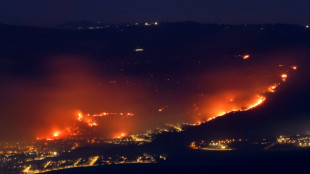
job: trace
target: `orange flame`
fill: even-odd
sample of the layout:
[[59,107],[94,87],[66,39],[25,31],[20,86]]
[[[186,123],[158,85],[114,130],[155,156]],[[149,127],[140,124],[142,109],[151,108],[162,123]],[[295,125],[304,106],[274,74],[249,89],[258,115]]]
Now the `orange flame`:
[[250,55],[249,54],[243,55],[242,59],[243,58],[245,60],[250,58]]
[[123,138],[127,136],[129,134],[125,132],[120,132],[122,133],[118,133],[113,136],[113,138]]
[[281,77],[283,82],[285,82],[288,76],[287,74],[282,74]]
[[291,66],[291,69],[296,70],[299,68],[296,66]]

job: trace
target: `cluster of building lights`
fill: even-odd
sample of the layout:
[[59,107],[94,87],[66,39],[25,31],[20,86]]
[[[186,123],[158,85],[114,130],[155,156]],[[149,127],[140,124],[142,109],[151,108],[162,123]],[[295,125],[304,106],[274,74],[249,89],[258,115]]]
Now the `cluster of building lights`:
[[293,137],[289,137],[281,136],[277,138],[277,143],[282,144],[291,144],[301,147],[310,147],[310,137],[307,136],[303,137],[299,136]]
[[239,143],[248,140],[245,140],[240,138],[238,139],[233,139],[217,140],[219,141],[212,140],[208,142],[207,142],[203,140],[197,143],[198,142],[191,142],[191,145],[190,143],[189,148],[196,150],[210,150],[214,151],[215,150],[223,151],[234,150],[228,146],[233,143]]
[[[100,155],[93,156],[87,157],[89,158],[84,158],[61,160],[53,160],[53,159],[46,162],[42,165],[33,164],[27,165],[25,165],[21,171],[23,173],[43,173],[47,172],[60,170],[65,169],[81,167],[88,167],[104,165],[121,164],[127,164],[148,163],[157,163],[159,159],[160,160],[166,160],[167,156],[166,155],[162,155],[156,156],[145,153],[135,158],[130,158],[125,156],[115,157],[108,157]],[[39,167],[42,166],[44,167]]]

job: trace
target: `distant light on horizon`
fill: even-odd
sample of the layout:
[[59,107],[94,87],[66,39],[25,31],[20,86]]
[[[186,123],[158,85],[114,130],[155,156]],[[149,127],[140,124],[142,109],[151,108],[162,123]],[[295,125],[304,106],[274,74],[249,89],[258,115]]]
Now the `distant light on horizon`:
[[142,48],[137,48],[133,50],[136,52],[143,52],[145,50]]

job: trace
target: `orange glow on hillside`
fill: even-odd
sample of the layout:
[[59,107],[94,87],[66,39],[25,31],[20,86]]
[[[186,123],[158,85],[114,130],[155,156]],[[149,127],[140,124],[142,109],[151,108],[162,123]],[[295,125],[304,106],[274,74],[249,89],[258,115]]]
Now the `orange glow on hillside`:
[[278,84],[274,84],[276,85],[273,85],[268,88],[268,92],[275,93],[276,91],[275,90],[278,86]]
[[210,117],[205,121],[211,121],[219,117],[225,116],[227,114],[233,112],[242,111],[246,111],[254,108],[262,104],[266,99],[264,96],[259,95],[258,94],[256,98],[253,102],[253,103],[248,104],[248,106],[244,108],[237,109],[235,108],[227,109],[226,111],[222,110],[217,111],[215,115],[211,117]]
[[59,135],[59,131],[55,131],[53,134],[53,137],[58,137]]
[[77,117],[78,121],[82,121],[83,117],[82,113],[78,113],[78,119]]
[[94,119],[88,114],[85,116],[84,117],[83,113],[79,112],[77,115],[77,120],[80,122],[88,123],[86,124],[91,127],[95,126],[99,126],[98,125]]
[[[215,97],[217,98],[212,99],[212,103],[207,103],[208,108],[206,109],[206,113],[210,113],[207,115],[207,119],[205,119],[205,123],[206,122],[216,119],[217,117],[221,117],[224,116],[229,113],[239,111],[247,111],[257,107],[264,103],[265,100],[266,102],[266,97],[262,94],[267,93],[275,93],[277,87],[282,84],[280,83],[275,83],[275,84],[268,87],[264,90],[261,90],[260,94],[256,94],[256,96],[251,99],[246,100],[242,101],[238,98],[243,98],[243,96],[239,96],[239,94],[229,93],[226,94],[222,97],[228,99],[223,101],[218,101],[220,96]],[[282,82],[286,82],[288,76],[286,73],[282,73],[284,74],[281,74],[281,78]],[[290,68],[297,71],[297,66],[294,66]],[[199,115],[203,115],[200,112]],[[225,97],[225,95],[229,96]],[[198,111],[197,108],[196,111]],[[235,97],[230,97],[233,96]]]
[[[61,129],[53,130],[49,135],[44,138],[37,137],[36,139],[39,140],[45,139],[46,140],[52,140],[64,138],[70,136],[74,136],[81,135],[81,133],[80,126],[84,125],[88,127],[89,129],[93,129],[101,125],[98,124],[98,119],[114,118],[122,119],[125,118],[130,118],[134,116],[135,114],[130,112],[124,113],[113,113],[105,112],[98,114],[84,114],[84,113],[80,111],[76,113],[75,121],[76,121],[82,125],[76,125],[73,127],[69,127],[65,129]],[[127,136],[128,135],[126,132],[122,132],[114,135],[111,137],[118,138],[122,138]],[[73,119],[72,122],[72,126],[74,122],[74,120]]]
[[124,132],[121,132],[116,134],[112,137],[115,138],[123,138],[129,135],[127,134],[129,133]]
[[[198,77],[194,84],[190,84],[194,77],[188,78],[184,86],[188,85],[188,89],[197,88],[193,90],[182,90],[178,93],[173,90],[167,91],[160,93],[156,90],[155,94],[138,95],[130,96],[135,101],[140,101],[130,105],[130,102],[119,103],[123,98],[123,96],[114,94],[106,98],[102,97],[99,100],[106,100],[107,102],[96,107],[92,108],[92,104],[96,103],[99,99],[95,102],[91,103],[89,98],[87,102],[80,104],[74,104],[70,114],[58,112],[61,116],[53,113],[53,116],[58,116],[57,122],[51,115],[47,121],[48,130],[44,129],[44,136],[35,136],[39,139],[45,139],[52,140],[75,136],[86,135],[85,137],[93,133],[100,138],[122,138],[127,137],[129,133],[141,133],[143,131],[155,128],[160,128],[166,123],[172,122],[177,123],[184,123],[194,125],[200,125],[205,122],[213,120],[219,117],[225,116],[229,113],[249,110],[257,107],[261,105],[266,101],[267,93],[275,93],[279,86],[287,80],[290,71],[297,70],[297,66],[291,66],[281,65],[279,69],[278,62],[274,65],[280,70],[275,73],[274,69],[265,72],[260,69],[250,68],[239,69],[233,68],[228,70],[224,70],[219,73],[217,69],[214,73],[202,73],[201,77]],[[75,111],[75,108],[88,109],[93,113],[76,112],[73,117],[71,113]],[[249,59],[251,55],[238,54],[238,59]],[[76,93],[63,98],[69,98],[68,104],[72,101],[72,96],[77,96]],[[62,123],[60,118],[67,116],[66,122]],[[130,93],[125,86],[123,94]],[[105,112],[98,112],[98,108],[103,110]],[[237,61],[241,64],[248,61]],[[118,81],[111,85],[114,86],[120,82]],[[88,84],[87,81],[80,84]],[[122,88],[116,88],[118,92]],[[118,97],[121,100],[113,100]],[[93,93],[92,97],[97,95]],[[135,84],[137,86],[142,84]],[[102,132],[108,132],[103,134]],[[138,128],[143,127],[143,129]]]
[[249,110],[258,106],[262,104],[266,99],[264,96],[259,96],[258,94],[257,98],[258,98],[256,102],[255,103],[250,105],[247,109],[244,109],[244,111]]

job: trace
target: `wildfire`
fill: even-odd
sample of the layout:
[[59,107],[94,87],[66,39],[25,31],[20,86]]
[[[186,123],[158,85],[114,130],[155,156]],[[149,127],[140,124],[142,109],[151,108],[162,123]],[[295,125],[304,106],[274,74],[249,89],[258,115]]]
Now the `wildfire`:
[[94,127],[98,126],[98,123],[93,119],[96,117],[103,117],[112,116],[131,117],[135,115],[136,114],[132,113],[129,112],[125,114],[123,113],[113,113],[103,112],[99,114],[84,114],[80,112],[77,115],[77,120],[80,122],[88,123],[86,124],[90,127]]
[[[196,121],[193,125],[199,125],[205,122],[207,122],[226,115],[233,112],[243,111],[247,111],[256,107],[262,104],[266,101],[266,93],[275,93],[277,88],[283,83],[281,82],[286,82],[288,75],[288,71],[282,71],[285,73],[278,75],[277,83],[271,83],[270,86],[266,85],[258,91],[241,91],[241,92],[237,90],[232,92],[231,91],[220,93],[220,95],[215,95],[214,100],[213,99],[213,94],[212,94],[207,106],[210,106],[210,111],[208,111],[208,114],[202,112],[201,106],[194,105],[194,114],[201,117],[199,118],[195,118],[191,121]],[[114,117],[129,118],[135,116],[135,114],[131,112],[105,112],[93,114],[86,114],[82,112],[78,112],[74,117],[75,123],[80,122],[81,124],[76,125],[85,125],[89,127],[95,132],[96,127],[102,124],[98,119],[104,119]],[[81,135],[82,129],[75,130],[73,126],[69,130],[61,129],[53,130],[46,139],[49,140],[53,140],[62,138],[73,135]],[[117,138],[123,138],[128,136],[128,132],[119,132],[115,134],[112,133],[110,137]],[[164,112],[168,109],[168,105],[159,105],[159,107],[155,107],[153,108],[155,112]],[[178,131],[183,131],[182,126],[169,125]],[[239,55],[239,58],[247,59],[251,58],[249,54],[245,55]],[[296,66],[287,67],[297,71],[298,67]],[[125,127],[122,127],[121,130],[129,131]],[[169,104],[169,108],[173,109],[174,107]],[[281,78],[280,80],[279,75]]]
[[296,66],[291,66],[292,71],[293,70],[297,70],[299,68]]
[[[257,99],[255,103],[253,104],[252,104],[246,108],[244,109],[239,109],[239,110],[235,108],[234,108],[230,110],[225,112],[226,111],[219,111],[215,116],[211,117],[206,120],[208,122],[213,120],[219,117],[226,116],[224,115],[228,114],[232,112],[241,111],[246,111],[256,107],[259,105],[260,105],[267,99],[263,96],[259,95],[257,95]],[[202,123],[198,124],[199,125]]]
[[268,88],[268,92],[275,93],[275,90],[278,86],[278,84],[274,84],[276,85],[273,85]]
[[90,115],[90,116],[95,117],[100,117],[115,116],[120,116],[124,117],[122,116],[131,117],[135,115],[136,114],[132,113],[128,112],[129,113],[121,113],[123,112],[119,113],[114,113],[102,112],[104,113]]
[[36,140],[49,140],[49,141],[61,138],[65,136],[67,136],[65,135],[69,132],[59,131],[61,130],[55,130],[57,131],[53,131],[49,136],[45,138],[37,137]]
[[82,113],[78,113],[78,119],[77,117],[78,121],[82,121],[83,117]]
[[60,132],[59,131],[55,131],[53,134],[53,137],[59,137]]
[[[76,115],[75,120],[84,124],[92,128],[94,127],[98,127],[99,125],[96,120],[96,116],[97,117],[118,116],[122,118],[127,118],[132,117],[136,114],[130,112],[126,113],[111,113],[105,112],[98,114],[85,114],[81,112],[78,112]],[[52,131],[49,135],[44,138],[38,137],[35,139],[40,140],[54,140],[63,138],[69,136],[73,136],[80,135],[80,127],[75,125],[74,127],[68,127],[65,129],[59,129]],[[127,132],[123,132],[113,137],[122,138],[127,136]]]
[[287,74],[282,74],[281,77],[283,82],[285,82],[288,76]]
[[164,106],[160,108],[159,107],[158,112],[162,112],[169,106]]
[[86,124],[91,127],[95,126],[99,126],[98,125],[92,117],[88,114],[87,113],[86,118],[80,111],[77,115],[77,120],[80,122],[88,123]]
[[[232,112],[239,111],[246,111],[254,108],[262,104],[266,99],[266,97],[262,95],[257,95],[257,98],[255,102],[250,105],[249,105],[245,108],[240,109],[232,108],[234,109],[229,109],[226,111],[224,110],[223,112],[223,108],[219,109],[215,116],[211,117],[210,117],[206,120],[207,122],[216,119],[218,117],[220,117]],[[281,83],[277,83],[273,85],[268,87],[266,91],[262,93],[270,92],[271,93],[275,93],[276,91],[276,89]],[[285,74],[281,74],[282,83],[283,82],[285,82],[287,79],[288,75],[284,73]],[[228,101],[233,104],[235,100],[236,99],[230,98],[229,97]],[[297,66],[291,66],[291,69],[296,70],[297,70]],[[283,66],[282,64],[281,66]]]
[[257,98],[258,97],[257,101],[255,101],[257,102],[251,105],[246,109],[242,110],[245,111],[246,111],[256,107],[262,104],[266,99],[264,96],[259,96],[258,94]]
[[123,138],[127,136],[129,134],[125,132],[122,132],[117,134],[112,138]]
[[250,55],[249,54],[243,55],[242,59],[243,58],[245,60],[250,58]]
[[99,125],[95,122],[91,122],[87,124],[91,127],[96,126],[97,126]]

